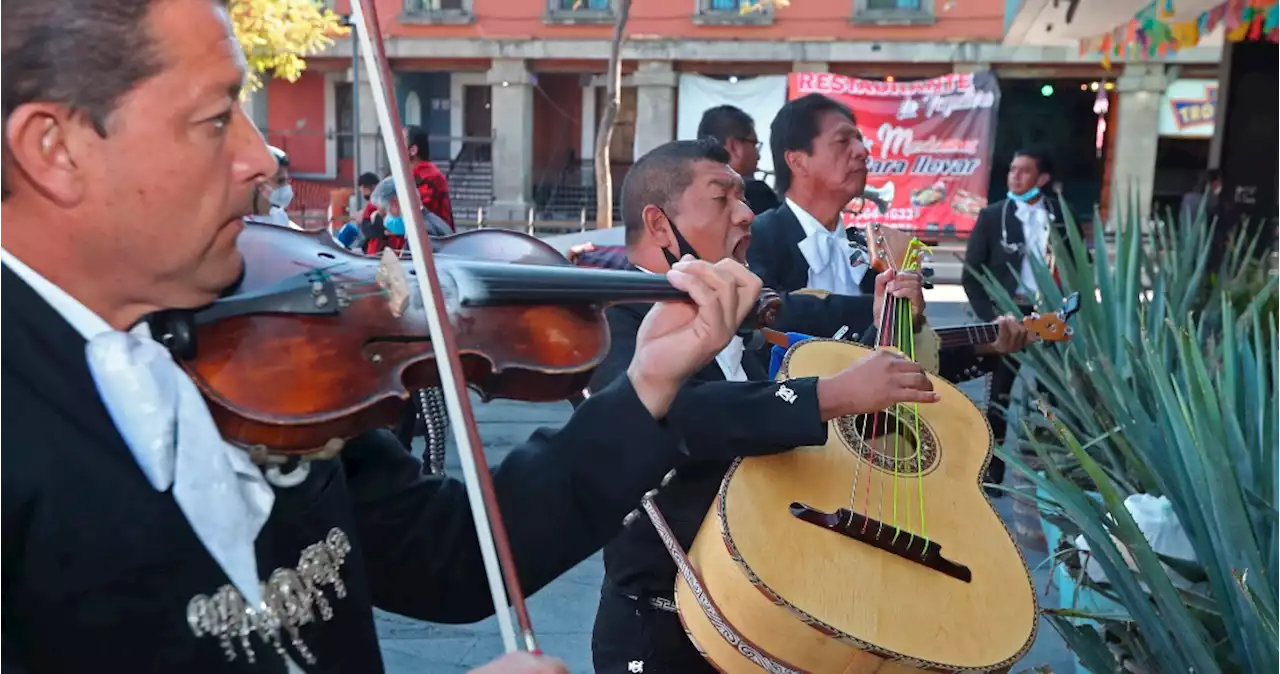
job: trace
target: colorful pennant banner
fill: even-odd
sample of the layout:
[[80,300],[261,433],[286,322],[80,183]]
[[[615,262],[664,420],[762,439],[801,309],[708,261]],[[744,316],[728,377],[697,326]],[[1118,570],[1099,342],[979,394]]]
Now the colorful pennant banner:
[[1196,46],[1201,38],[1225,23],[1226,38],[1234,42],[1265,39],[1280,43],[1280,0],[1228,0],[1202,13],[1193,20],[1171,21],[1175,13],[1173,0],[1154,0],[1130,20],[1107,33],[1079,41],[1080,55],[1099,54],[1104,67],[1109,69],[1114,58],[1138,59],[1167,56],[1181,49]]

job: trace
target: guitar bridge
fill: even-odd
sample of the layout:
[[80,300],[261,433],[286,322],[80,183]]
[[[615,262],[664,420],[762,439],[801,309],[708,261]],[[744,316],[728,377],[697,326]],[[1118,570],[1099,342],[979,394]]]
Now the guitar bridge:
[[941,552],[941,546],[924,538],[854,512],[846,508],[842,508],[833,513],[826,513],[801,503],[793,502],[790,507],[791,514],[802,521],[824,528],[934,570],[967,583],[972,581],[972,573],[968,567],[944,558]]

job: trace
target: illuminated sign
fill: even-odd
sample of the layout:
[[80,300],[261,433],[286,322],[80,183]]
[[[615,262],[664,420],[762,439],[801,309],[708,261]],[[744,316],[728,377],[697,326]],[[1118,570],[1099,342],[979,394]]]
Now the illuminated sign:
[[1218,94],[1218,82],[1214,80],[1176,80],[1169,86],[1163,97],[1158,127],[1160,136],[1195,138],[1209,138],[1213,136],[1216,117],[1215,113]]

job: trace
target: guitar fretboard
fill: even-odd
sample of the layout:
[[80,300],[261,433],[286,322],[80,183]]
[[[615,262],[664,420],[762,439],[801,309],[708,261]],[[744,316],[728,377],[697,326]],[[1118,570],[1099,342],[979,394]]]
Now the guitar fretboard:
[[998,325],[994,323],[981,323],[961,326],[935,328],[935,332],[938,336],[940,348],[950,348],[985,344],[995,342],[998,336]]

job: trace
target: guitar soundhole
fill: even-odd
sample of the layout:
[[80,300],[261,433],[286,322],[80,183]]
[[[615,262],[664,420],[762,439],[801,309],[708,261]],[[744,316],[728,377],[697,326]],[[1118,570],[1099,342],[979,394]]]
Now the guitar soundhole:
[[877,414],[845,416],[837,419],[837,428],[839,436],[849,450],[879,470],[901,476],[914,476],[928,473],[936,467],[938,456],[938,441],[931,428],[907,406],[900,406],[895,410],[881,412]]

